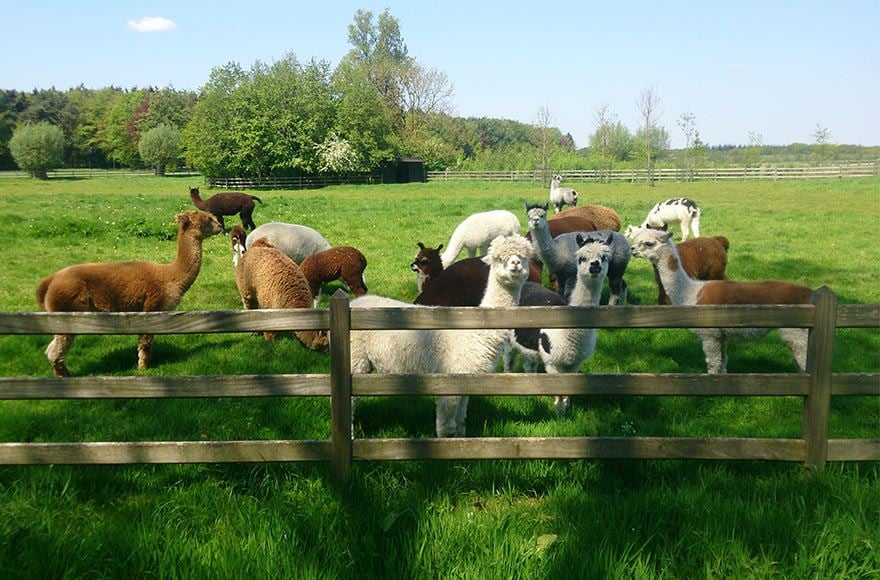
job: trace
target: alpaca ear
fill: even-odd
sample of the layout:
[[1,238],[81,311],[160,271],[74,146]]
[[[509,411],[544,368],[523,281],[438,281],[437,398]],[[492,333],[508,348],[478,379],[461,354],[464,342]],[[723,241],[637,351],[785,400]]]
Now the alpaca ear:
[[577,243],[578,247],[582,247],[584,246],[586,242],[582,235],[579,233],[577,233],[575,238]]
[[482,261],[486,264],[490,266],[491,266],[492,262],[492,257],[491,259],[490,255],[486,255],[479,258]]
[[184,213],[185,214],[178,214],[175,219],[178,224],[185,225],[183,226],[189,225],[190,221],[190,219],[188,215]]
[[665,230],[663,230],[658,239],[662,242],[666,242],[670,240],[671,239],[673,234],[672,233]]
[[602,243],[607,246],[611,246],[613,243],[613,236],[611,235],[609,235],[607,239]]
[[545,203],[541,206],[540,206],[546,213],[549,209],[549,203]]
[[441,243],[437,248],[437,249],[435,250],[439,252],[444,246],[445,245]]
[[418,243],[417,241],[417,246],[424,251],[425,247],[423,243],[419,241]]

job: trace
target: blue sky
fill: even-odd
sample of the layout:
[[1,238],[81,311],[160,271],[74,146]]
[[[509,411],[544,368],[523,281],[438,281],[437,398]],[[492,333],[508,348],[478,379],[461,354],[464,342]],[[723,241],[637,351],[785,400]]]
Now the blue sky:
[[[661,122],[668,130],[675,148],[684,141],[676,121],[683,112],[694,113],[701,136],[708,144],[748,143],[750,132],[761,134],[764,144],[810,143],[817,124],[830,130],[832,142],[880,146],[880,0],[721,2],[532,2],[483,0],[466,2],[276,1],[196,1],[0,0],[2,18],[0,88],[24,90],[39,88],[165,86],[196,90],[204,84],[212,68],[234,60],[247,69],[256,61],[271,62],[292,51],[302,61],[315,57],[336,65],[348,50],[347,29],[357,8],[379,13],[386,8],[398,19],[410,54],[425,66],[443,70],[455,86],[453,104],[456,115],[500,117],[535,123],[539,107],[548,106],[554,125],[573,135],[578,146],[585,146],[594,129],[596,108],[604,103],[632,130],[638,125],[637,98],[649,86],[661,97]],[[174,23],[172,28],[141,32],[128,24],[154,16]]]

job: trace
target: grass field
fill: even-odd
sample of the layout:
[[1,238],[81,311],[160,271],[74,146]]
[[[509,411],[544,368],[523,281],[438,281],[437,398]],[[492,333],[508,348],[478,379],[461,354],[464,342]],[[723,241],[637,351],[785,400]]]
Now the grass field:
[[[218,465],[0,468],[0,574],[7,577],[465,577],[876,577],[880,572],[880,465],[832,464],[816,477],[795,464],[693,461],[489,461],[356,464],[351,489],[335,494],[326,465]],[[613,206],[626,224],[639,223],[654,201],[688,195],[703,207],[702,235],[726,235],[731,243],[728,273],[734,279],[786,278],[814,287],[829,285],[844,303],[880,303],[880,251],[873,234],[880,222],[880,178],[791,182],[662,183],[651,189],[631,184],[576,184],[583,202]],[[173,215],[191,207],[187,191],[197,178],[50,180],[0,180],[0,199],[12,226],[0,263],[0,311],[35,311],[34,289],[41,278],[73,262],[139,259],[171,261],[175,251]],[[445,244],[456,223],[473,212],[503,207],[522,217],[522,203],[544,201],[547,193],[531,184],[465,183],[330,188],[308,191],[262,191],[254,220],[299,222],[319,229],[334,245],[355,245],[366,254],[369,291],[411,301],[416,295],[415,277],[408,267],[418,243]],[[0,441],[121,441],[328,438],[330,409],[326,398],[246,400],[0,401]],[[550,398],[477,397],[470,401],[468,435],[613,435],[799,437],[802,404],[796,399],[575,397],[570,415],[556,419]],[[186,375],[329,372],[328,359],[287,338],[270,343],[250,335],[157,336],[149,375]],[[596,355],[582,368],[586,372],[705,372],[699,339],[685,330],[600,330]],[[355,425],[359,436],[432,436],[434,404],[426,398],[364,400]],[[227,237],[206,240],[201,274],[180,305],[183,310],[240,309]],[[74,375],[136,375],[135,337],[78,337],[67,360]],[[832,400],[831,437],[880,437],[880,400],[856,397]],[[48,336],[0,338],[0,376],[50,376],[44,351]],[[732,345],[730,372],[793,372],[796,366],[779,338],[771,335],[756,343]],[[880,371],[880,332],[859,329],[838,331],[834,371]],[[655,304],[656,290],[648,263],[634,259],[627,274],[631,304]]]

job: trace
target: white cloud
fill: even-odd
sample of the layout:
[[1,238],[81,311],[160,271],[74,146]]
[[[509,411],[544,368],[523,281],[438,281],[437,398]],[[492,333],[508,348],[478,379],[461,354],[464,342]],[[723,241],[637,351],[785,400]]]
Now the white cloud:
[[140,32],[153,32],[171,30],[176,29],[176,24],[168,18],[157,16],[151,17],[144,17],[138,20],[129,20],[127,24],[130,29]]

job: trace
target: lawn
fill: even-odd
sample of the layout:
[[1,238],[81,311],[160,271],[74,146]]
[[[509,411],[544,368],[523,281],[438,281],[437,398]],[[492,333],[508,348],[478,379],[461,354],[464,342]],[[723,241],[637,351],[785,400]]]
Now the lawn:
[[[13,577],[104,576],[489,577],[876,576],[880,571],[880,465],[832,464],[817,477],[795,464],[694,461],[491,461],[487,462],[408,462],[356,464],[350,489],[334,492],[326,465],[218,465],[0,468],[0,572]],[[625,224],[640,223],[653,202],[688,195],[703,207],[701,233],[729,238],[731,279],[789,279],[815,288],[827,284],[843,303],[880,303],[880,250],[870,234],[880,225],[880,178],[814,181],[661,183],[650,189],[640,184],[575,184],[583,201],[614,207]],[[141,259],[170,262],[176,249],[173,215],[191,207],[187,189],[199,179],[138,177],[128,179],[0,180],[0,198],[14,227],[0,262],[0,311],[33,311],[36,283],[56,269],[78,262]],[[547,201],[547,190],[530,183],[453,182],[386,186],[344,186],[305,191],[261,191],[255,222],[284,221],[314,226],[334,244],[358,246],[368,258],[367,283],[371,292],[410,301],[418,294],[409,264],[419,243],[444,244],[457,223],[477,210],[510,209],[523,220],[523,202]],[[243,400],[0,401],[0,441],[118,441],[329,438],[329,401],[319,398]],[[470,401],[468,435],[611,435],[799,437],[801,415],[799,399],[575,397],[570,415],[557,420],[548,397],[477,397]],[[286,338],[269,343],[251,335],[157,336],[149,375],[328,373],[328,359]],[[596,355],[584,365],[583,372],[705,372],[698,338],[680,330],[600,330]],[[358,436],[432,436],[434,404],[426,398],[364,400],[355,423]],[[179,308],[185,310],[225,310],[242,308],[234,282],[229,239],[221,236],[205,241],[202,271]],[[78,337],[67,359],[74,375],[136,375],[135,337]],[[831,437],[880,437],[880,400],[854,397],[832,401]],[[779,338],[771,336],[731,347],[730,372],[793,372],[794,362]],[[874,330],[838,330],[834,372],[880,371],[880,333]],[[0,337],[0,376],[50,376],[43,350],[49,337]],[[631,304],[654,304],[657,294],[649,264],[634,258],[627,273]]]

